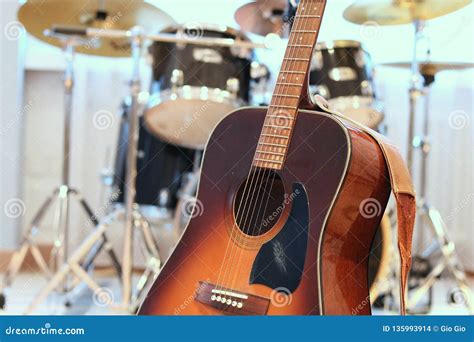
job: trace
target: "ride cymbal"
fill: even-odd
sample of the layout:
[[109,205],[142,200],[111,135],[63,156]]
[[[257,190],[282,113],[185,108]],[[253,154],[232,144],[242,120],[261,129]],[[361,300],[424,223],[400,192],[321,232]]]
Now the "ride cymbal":
[[[170,25],[176,24],[174,20],[167,14],[161,10],[140,0],[59,0],[29,0],[19,9],[18,18],[28,32],[32,35],[48,44],[61,47],[61,41],[52,37],[45,36],[44,31],[56,25],[80,27],[85,28],[127,30],[137,25],[142,27],[147,32],[157,32]],[[120,38],[95,38],[91,37],[86,44],[75,47],[77,52],[85,54],[112,57],[130,57],[130,45],[128,39]]]
[[450,13],[470,4],[473,0],[381,0],[360,0],[347,7],[343,14],[344,18],[349,21],[356,24],[363,24],[369,21],[373,21],[381,25],[395,25],[412,23],[417,20],[427,20],[439,17]]

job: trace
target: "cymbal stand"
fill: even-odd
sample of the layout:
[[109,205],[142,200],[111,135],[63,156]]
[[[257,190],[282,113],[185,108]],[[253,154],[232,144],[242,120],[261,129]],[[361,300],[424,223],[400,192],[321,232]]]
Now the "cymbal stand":
[[[128,118],[128,134],[127,165],[124,206],[117,206],[111,213],[98,223],[96,228],[81,244],[73,253],[61,269],[50,281],[28,308],[25,313],[31,313],[66,276],[71,272],[85,283],[95,293],[99,293],[104,290],[94,281],[90,275],[81,268],[79,262],[95,251],[100,250],[97,245],[102,236],[110,225],[115,222],[125,221],[125,228],[122,265],[121,270],[122,300],[118,308],[133,312],[140,303],[144,295],[144,291],[159,271],[161,264],[158,247],[151,231],[150,225],[140,212],[138,206],[135,202],[136,186],[136,171],[139,114],[142,109],[142,105],[139,98],[141,85],[140,78],[140,59],[144,38],[141,28],[136,27],[129,31],[123,31],[126,38],[130,38],[131,43],[133,67],[130,85],[131,99],[131,109]],[[135,228],[141,232],[141,245],[146,261],[145,270],[137,285],[137,293],[132,293],[133,241]],[[82,31],[77,31],[78,34],[95,36],[96,31],[89,33]],[[107,37],[108,30],[100,31],[102,37]],[[122,34],[122,30],[115,35]]]
[[[68,259],[69,229],[69,212],[71,196],[75,196],[78,200],[81,207],[91,222],[95,225],[97,221],[91,208],[78,190],[70,187],[70,140],[74,77],[74,57],[75,47],[84,43],[76,37],[66,37],[62,35],[54,35],[50,36],[61,40],[66,63],[64,78],[64,124],[62,168],[62,182],[43,203],[31,222],[26,232],[23,236],[21,246],[13,255],[3,280],[1,290],[10,286],[24,262],[29,249],[41,271],[49,278]],[[34,241],[34,237],[37,233],[44,217],[51,205],[56,199],[57,205],[54,217],[53,227],[55,232],[55,236],[49,264],[47,264]],[[70,291],[68,278],[66,276],[56,287],[63,293]],[[117,265],[117,259],[110,245],[107,251],[114,264]],[[108,242],[106,235],[101,235],[101,240],[104,245]]]
[[[414,55],[412,66],[411,86],[409,90],[410,108],[408,139],[407,164],[411,174],[413,174],[413,154],[415,149],[419,149],[421,153],[420,184],[417,202],[417,232],[424,233],[424,225],[429,226],[436,240],[436,245],[430,247],[422,253],[422,257],[427,257],[437,251],[441,251],[441,259],[424,280],[420,286],[410,292],[407,304],[407,309],[413,308],[420,299],[427,293],[444,270],[448,270],[456,282],[462,298],[461,300],[472,315],[474,311],[472,302],[473,296],[467,283],[465,273],[457,257],[454,243],[448,236],[446,226],[439,211],[427,202],[426,195],[427,158],[430,150],[429,133],[429,88],[434,79],[434,75],[420,75],[418,63],[417,50],[419,41],[423,33],[424,21],[415,21],[415,32]],[[422,136],[415,136],[415,119],[417,102],[419,97],[424,97],[425,101]],[[424,82],[422,87],[420,84],[422,79]],[[423,233],[418,237],[423,238]]]

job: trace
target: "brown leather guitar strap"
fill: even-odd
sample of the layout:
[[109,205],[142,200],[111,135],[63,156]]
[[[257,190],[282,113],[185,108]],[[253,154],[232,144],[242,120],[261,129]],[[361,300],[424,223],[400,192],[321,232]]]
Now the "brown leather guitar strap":
[[333,115],[347,122],[370,135],[379,145],[384,155],[389,172],[392,190],[396,200],[397,208],[398,238],[398,246],[401,266],[400,273],[400,313],[405,316],[406,310],[405,306],[407,279],[411,264],[412,237],[416,213],[416,204],[414,187],[407,167],[400,153],[397,148],[389,139],[367,127],[366,127],[335,111],[331,110],[326,100],[317,95],[314,102],[324,111]]

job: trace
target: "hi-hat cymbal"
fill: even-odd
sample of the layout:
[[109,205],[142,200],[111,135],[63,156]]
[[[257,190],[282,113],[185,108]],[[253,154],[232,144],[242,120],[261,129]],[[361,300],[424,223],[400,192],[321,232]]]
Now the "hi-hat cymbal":
[[[430,76],[435,76],[438,72],[448,70],[462,70],[474,67],[474,63],[447,62],[422,62],[418,63],[419,69],[422,74]],[[383,63],[379,65],[398,68],[411,69],[413,63],[409,62],[393,62],[389,63]]]
[[[37,38],[51,45],[61,47],[61,42],[54,38],[45,36],[44,31],[56,25],[72,26],[86,28],[127,30],[137,25],[141,26],[146,32],[154,33],[176,23],[167,13],[143,1],[117,0],[29,0],[19,9],[18,18],[28,32]],[[92,38],[88,43],[76,47],[77,52],[86,54],[113,57],[125,57],[130,56],[130,45],[128,39]]]
[[369,21],[373,21],[381,25],[394,25],[411,23],[417,20],[427,20],[439,17],[457,10],[471,3],[473,0],[381,0],[360,0],[346,8],[343,14],[344,18],[349,21],[356,24],[363,24]]
[[244,32],[249,32],[264,36],[270,33],[275,33],[283,37],[286,33],[284,25],[284,18],[287,6],[287,2],[283,0],[260,0],[246,4],[238,8],[234,15],[236,21]]

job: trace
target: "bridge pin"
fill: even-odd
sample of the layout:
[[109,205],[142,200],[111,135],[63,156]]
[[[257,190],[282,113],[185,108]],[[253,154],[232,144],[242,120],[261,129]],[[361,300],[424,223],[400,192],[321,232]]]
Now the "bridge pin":
[[236,301],[232,301],[232,306],[235,307],[237,306],[237,302]]
[[216,296],[214,295],[212,295],[211,298],[212,301],[215,301],[216,300]]
[[237,308],[242,308],[243,307],[243,303],[242,302],[238,302],[237,304]]
[[231,299],[227,299],[226,304],[229,305],[231,304],[232,300]]

